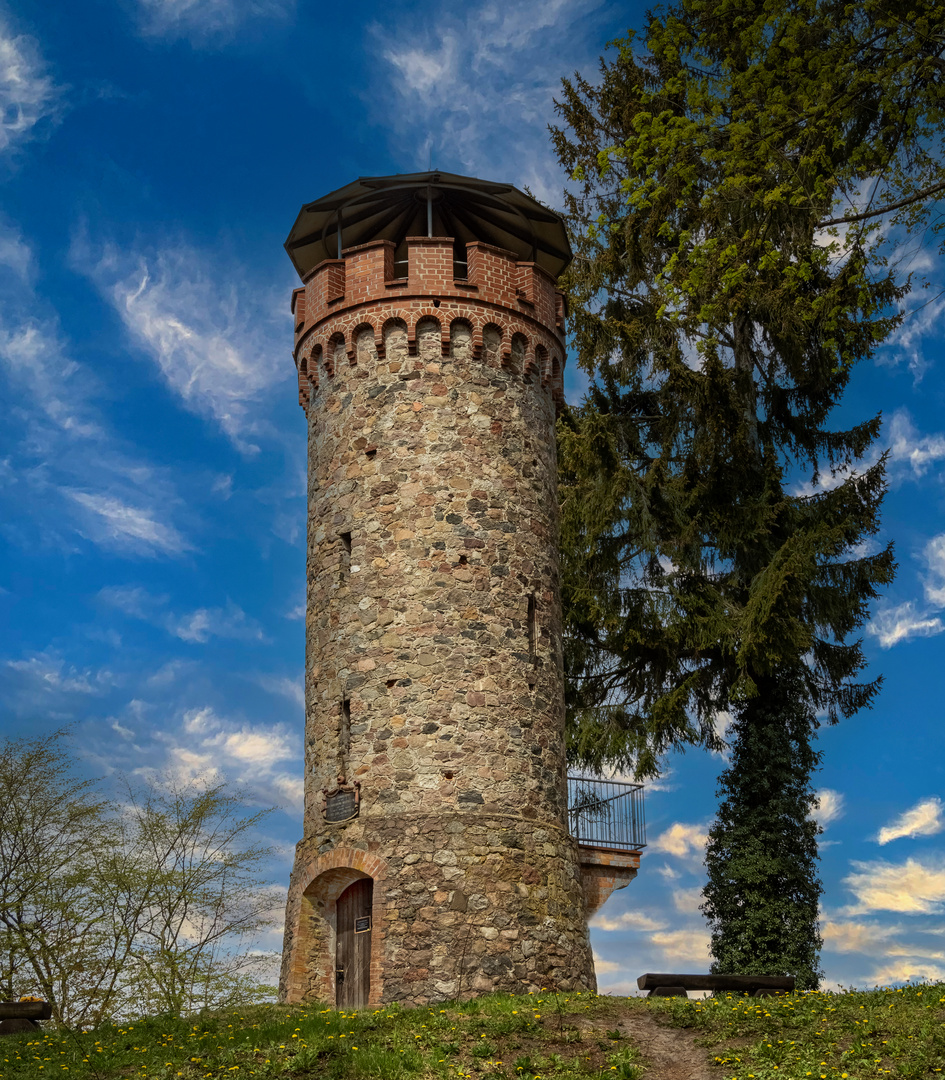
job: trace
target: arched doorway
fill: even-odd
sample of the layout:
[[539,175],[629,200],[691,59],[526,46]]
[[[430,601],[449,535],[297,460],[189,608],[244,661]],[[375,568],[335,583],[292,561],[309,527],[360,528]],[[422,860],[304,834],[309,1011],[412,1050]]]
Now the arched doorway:
[[365,877],[357,880],[347,887],[338,898],[336,904],[336,955],[335,959],[336,991],[336,1005],[340,1008],[356,1008],[366,1006],[369,1002],[370,982],[373,891],[373,879]]

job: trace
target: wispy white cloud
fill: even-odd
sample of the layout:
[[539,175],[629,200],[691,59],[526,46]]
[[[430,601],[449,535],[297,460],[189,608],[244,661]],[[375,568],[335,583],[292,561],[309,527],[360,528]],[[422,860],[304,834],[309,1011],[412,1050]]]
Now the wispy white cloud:
[[253,287],[241,279],[232,265],[214,267],[212,259],[182,242],[159,250],[130,250],[110,242],[96,249],[85,235],[76,237],[71,253],[77,269],[87,273],[105,298],[112,304],[130,337],[156,365],[167,385],[189,410],[213,420],[242,452],[253,453],[259,449],[251,439],[260,430],[251,410],[270,387],[289,378],[291,365],[274,364],[268,354],[284,327],[275,327],[271,289]]
[[616,962],[605,960],[595,953],[593,959],[596,974],[599,976],[603,974],[612,974],[617,972],[623,970],[622,966]]
[[141,30],[144,35],[172,39],[186,39],[196,46],[211,46],[228,42],[247,23],[263,24],[288,18],[295,9],[294,0],[137,0]]
[[259,624],[229,599],[223,607],[201,607],[183,614],[175,614],[167,609],[167,597],[152,594],[141,586],[108,586],[100,591],[99,596],[102,601],[129,616],[163,628],[169,633],[188,643],[205,643],[213,637],[250,641],[265,641],[265,636]]
[[915,637],[937,636],[945,627],[941,616],[945,606],[945,532],[932,538],[924,547],[921,558],[926,568],[923,578],[924,592],[924,602],[909,601],[893,606],[881,607],[874,615],[867,632],[878,638],[881,646],[887,648]]
[[651,943],[662,950],[665,961],[671,961],[676,963],[689,962],[703,967],[709,963],[710,934],[704,929],[696,928],[682,928],[680,929],[654,932],[649,939]]
[[127,504],[115,496],[63,488],[62,493],[88,511],[86,536],[97,543],[110,544],[144,554],[160,553],[174,555],[187,551],[190,547],[178,531],[172,526],[156,520],[156,510]]
[[224,717],[210,707],[186,710],[177,727],[160,733],[160,738],[167,748],[165,761],[137,770],[154,776],[168,775],[174,782],[187,783],[195,780],[212,783],[234,781],[252,793],[258,801],[275,801],[294,811],[301,809],[303,798],[300,737],[283,725],[253,724]]
[[819,825],[823,828],[842,817],[845,811],[845,798],[841,793],[831,789],[820,789],[817,793],[817,801],[813,810],[812,815]]
[[920,981],[935,983],[945,982],[945,963],[934,963],[918,954],[910,958],[896,959],[877,965],[863,980],[867,986],[888,986],[893,984]]
[[945,433],[921,434],[915,426],[908,412],[904,409],[897,409],[892,414],[888,423],[886,438],[889,451],[889,461],[894,473],[905,471],[917,479],[922,478],[931,467],[945,460]]
[[934,636],[945,630],[945,626],[939,617],[919,611],[914,601],[908,601],[894,606],[880,607],[872,616],[867,628],[868,634],[878,639],[881,647],[888,648],[913,638]]
[[581,69],[593,79],[608,10],[601,0],[552,0],[539,6],[523,0],[488,0],[459,7],[442,0],[432,8],[417,8],[413,17],[370,27],[381,64],[377,74],[383,85],[372,85],[370,100],[381,122],[393,132],[403,158],[416,168],[448,168],[529,186],[537,196],[554,205],[560,203],[564,180],[551,148],[545,126],[554,120],[553,99],[560,91],[560,72]]
[[110,433],[96,403],[101,391],[93,374],[70,357],[70,345],[62,333],[56,311],[33,287],[37,260],[31,246],[14,224],[0,217],[0,390],[9,405],[6,415],[9,455],[2,493],[16,508],[16,514],[0,513],[3,531],[15,542],[33,549],[39,544],[67,551],[76,547],[62,536],[65,529],[123,554],[163,556],[188,551],[191,546],[172,522],[177,512],[177,499],[165,472],[151,467]]
[[47,72],[36,42],[26,35],[16,35],[0,18],[0,153],[7,151],[28,137],[41,122],[56,117],[61,100],[61,91]]
[[896,839],[935,835],[945,830],[944,806],[940,798],[934,796],[923,800],[904,812],[888,825],[880,829],[876,837],[877,844],[884,845]]
[[75,718],[77,709],[80,713],[88,700],[105,694],[119,682],[116,674],[106,667],[99,669],[83,667],[70,663],[56,652],[47,651],[22,658],[5,660],[0,666],[0,691],[5,707],[17,716],[29,718],[35,723],[38,716],[49,722],[68,721]]
[[628,911],[615,916],[598,913],[592,919],[589,925],[593,928],[608,931],[628,930],[646,932],[665,929],[665,921],[656,920],[640,911]]
[[891,863],[879,860],[851,862],[855,872],[844,878],[844,884],[855,896],[855,903],[844,910],[849,916],[883,910],[918,915],[939,913],[945,909],[945,860],[939,856],[925,861],[911,858],[902,863]]
[[927,574],[924,584],[926,597],[930,604],[939,609],[945,608],[945,532],[932,538],[924,549],[923,556],[927,566]]
[[874,957],[878,948],[886,942],[896,937],[902,928],[896,925],[886,926],[873,922],[825,919],[821,922],[820,929],[825,948],[836,952],[849,953],[865,953]]
[[902,302],[902,308],[906,314],[901,324],[891,336],[879,356],[880,362],[888,365],[906,363],[914,378],[915,384],[920,382],[930,366],[929,349],[937,351],[937,343],[940,339],[942,322],[945,311],[945,295],[939,293],[931,296],[920,284],[934,265],[931,255],[926,249],[909,269],[918,275],[916,284]]
[[303,683],[301,677],[294,679],[286,677],[263,676],[258,677],[258,682],[261,687],[271,693],[282,696],[300,707],[304,707],[305,699]]

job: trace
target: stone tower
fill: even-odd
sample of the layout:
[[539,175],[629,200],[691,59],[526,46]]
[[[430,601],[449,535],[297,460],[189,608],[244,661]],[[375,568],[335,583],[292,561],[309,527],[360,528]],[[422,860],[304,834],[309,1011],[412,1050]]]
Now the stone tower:
[[292,294],[299,393],[309,431],[304,826],[289,890],[281,994],[289,1002],[316,999],[347,1007],[396,1001],[413,1005],[485,991],[525,992],[538,987],[595,990],[579,851],[567,827],[554,423],[562,397],[564,302],[554,283],[571,254],[559,217],[510,186],[439,173],[361,179],[303,208],[286,245],[305,285]]

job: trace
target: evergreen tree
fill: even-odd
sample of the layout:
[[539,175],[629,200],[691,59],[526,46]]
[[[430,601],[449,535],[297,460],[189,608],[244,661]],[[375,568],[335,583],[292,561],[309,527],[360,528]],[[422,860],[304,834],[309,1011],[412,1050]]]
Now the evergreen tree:
[[576,257],[566,278],[579,363],[594,378],[587,404],[561,421],[559,439],[569,744],[572,761],[596,771],[610,764],[653,776],[666,749],[692,744],[719,748],[718,713],[732,712],[735,747],[709,849],[710,881],[705,895],[718,971],[746,964],[744,949],[771,973],[795,973],[804,986],[816,982],[816,829],[809,817],[813,735],[821,715],[834,722],[870,704],[880,682],[860,679],[865,657],[855,633],[895,569],[891,547],[870,551],[884,488],[884,459],[868,456],[881,428],[878,415],[839,430],[829,423],[856,364],[869,358],[900,321],[898,302],[909,287],[884,260],[879,224],[920,228],[945,180],[940,148],[944,95],[945,9],[930,0],[868,0],[854,7],[836,0],[686,0],[648,23],[645,54],[624,38],[595,86],[579,76],[565,82],[554,146],[575,187],[567,197]]
[[812,749],[810,718],[798,688],[776,677],[762,687],[755,709],[740,711],[732,726],[732,758],[719,780],[718,793],[721,799],[716,819],[710,829],[706,855],[708,877],[702,909],[711,926],[712,971],[719,973],[795,975],[799,989],[816,989],[822,974],[818,958],[822,942],[817,923],[821,885],[817,872],[817,836],[821,830],[811,816],[815,798],[808,781],[821,756]]

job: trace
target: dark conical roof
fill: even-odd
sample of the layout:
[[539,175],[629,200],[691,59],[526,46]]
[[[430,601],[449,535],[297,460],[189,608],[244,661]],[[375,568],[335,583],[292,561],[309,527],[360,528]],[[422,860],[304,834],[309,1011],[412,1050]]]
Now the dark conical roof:
[[301,278],[325,259],[339,258],[340,250],[383,238],[399,244],[408,236],[451,236],[461,243],[480,241],[513,251],[522,261],[533,261],[556,278],[573,258],[562,217],[513,186],[438,171],[383,177],[363,177],[303,207],[284,245]]

